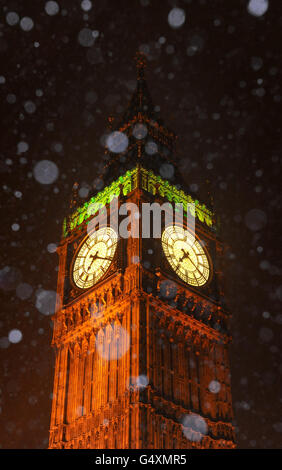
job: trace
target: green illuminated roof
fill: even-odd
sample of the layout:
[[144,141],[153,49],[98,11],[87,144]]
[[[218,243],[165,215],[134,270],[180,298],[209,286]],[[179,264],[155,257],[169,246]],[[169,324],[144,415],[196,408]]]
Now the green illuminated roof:
[[172,203],[183,204],[184,213],[187,207],[191,214],[201,222],[209,227],[214,227],[214,213],[206,207],[206,205],[193,198],[182,190],[173,185],[168,181],[163,179],[159,176],[155,175],[153,171],[138,166],[133,169],[128,171],[97,194],[78,208],[67,218],[65,218],[63,228],[63,237],[69,236],[72,232],[80,227],[84,222],[88,223],[95,214],[102,208],[109,204],[113,198],[122,194],[125,196],[138,187],[143,190],[154,195],[158,195]]

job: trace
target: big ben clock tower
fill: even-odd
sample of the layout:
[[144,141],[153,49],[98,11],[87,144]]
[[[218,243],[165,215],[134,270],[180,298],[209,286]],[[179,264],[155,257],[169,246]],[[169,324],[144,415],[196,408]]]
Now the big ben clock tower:
[[56,311],[54,315],[53,345],[56,353],[54,385],[49,448],[148,449],[235,448],[228,353],[229,338],[228,325],[230,315],[223,302],[220,261],[223,247],[217,235],[215,216],[211,208],[199,201],[188,191],[173,159],[175,135],[165,127],[152,103],[144,77],[145,57],[137,53],[137,86],[122,120],[115,125],[111,118],[107,144],[108,161],[103,174],[104,187],[86,202],[80,202],[75,184],[70,211],[64,222],[62,241],[58,247],[59,265]]

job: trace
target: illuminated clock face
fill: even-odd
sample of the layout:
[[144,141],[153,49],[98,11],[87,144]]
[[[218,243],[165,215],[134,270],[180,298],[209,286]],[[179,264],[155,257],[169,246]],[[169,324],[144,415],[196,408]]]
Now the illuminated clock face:
[[113,259],[117,245],[117,233],[109,227],[105,227],[91,234],[84,242],[77,253],[73,266],[73,280],[76,285],[77,286],[82,289],[86,289],[92,287],[107,271]]
[[210,265],[205,250],[201,244],[189,231],[185,230],[181,227],[175,226],[169,226],[164,231],[162,235],[162,246],[168,261],[178,276],[188,284],[194,286],[204,286],[208,281],[210,274]]

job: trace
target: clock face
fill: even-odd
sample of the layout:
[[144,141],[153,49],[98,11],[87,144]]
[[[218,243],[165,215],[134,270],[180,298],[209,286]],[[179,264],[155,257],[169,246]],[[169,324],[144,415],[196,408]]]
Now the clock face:
[[210,274],[210,265],[205,250],[201,244],[189,231],[185,230],[181,227],[175,226],[169,226],[164,231],[162,235],[162,246],[168,261],[178,276],[188,284],[194,286],[203,286],[208,282]]
[[113,259],[117,245],[117,233],[112,229],[106,226],[91,234],[83,243],[76,255],[73,267],[73,280],[77,287],[84,289],[92,287],[107,271]]

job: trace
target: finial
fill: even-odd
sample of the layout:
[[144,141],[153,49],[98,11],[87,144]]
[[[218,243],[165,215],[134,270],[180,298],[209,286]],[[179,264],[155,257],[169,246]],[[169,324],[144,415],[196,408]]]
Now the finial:
[[114,117],[115,116],[110,115],[107,119],[108,123],[107,124],[108,129],[111,130],[113,129]]
[[209,201],[210,209],[213,210],[214,206],[214,200],[213,195],[211,189],[211,183],[210,179],[207,179],[206,181],[208,192],[207,191]]
[[79,184],[76,182],[73,184],[71,197],[70,204],[70,209],[74,209],[76,206],[77,205],[79,196],[78,195]]
[[142,80],[144,77],[144,71],[146,67],[147,63],[145,54],[139,51],[135,53],[135,58],[137,73],[137,80]]

